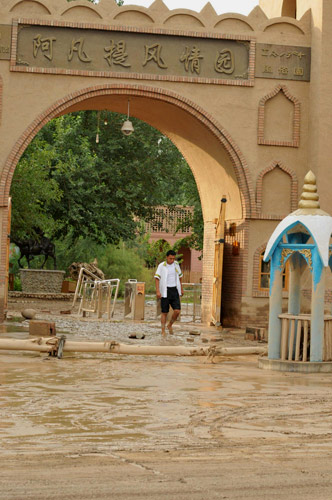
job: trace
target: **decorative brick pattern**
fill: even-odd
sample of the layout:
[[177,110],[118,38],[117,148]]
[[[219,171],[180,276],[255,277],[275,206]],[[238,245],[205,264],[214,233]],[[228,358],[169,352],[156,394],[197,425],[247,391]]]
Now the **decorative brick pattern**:
[[[286,147],[299,147],[300,143],[300,101],[289,93],[289,91],[286,86],[287,85],[279,84],[274,90],[262,98],[259,103],[258,114],[258,144],[261,145],[273,146]],[[265,140],[265,106],[266,102],[276,96],[279,92],[283,92],[286,97],[292,102],[294,106],[293,127],[293,141],[283,141]]]
[[265,169],[261,171],[257,179],[256,186],[256,200],[257,218],[268,219],[275,219],[280,220],[284,218],[284,216],[267,214],[261,214],[262,205],[262,201],[263,179],[266,174],[276,168],[279,168],[289,175],[291,178],[291,211],[296,210],[298,202],[298,180],[295,172],[281,162],[279,161],[274,161],[270,166]]

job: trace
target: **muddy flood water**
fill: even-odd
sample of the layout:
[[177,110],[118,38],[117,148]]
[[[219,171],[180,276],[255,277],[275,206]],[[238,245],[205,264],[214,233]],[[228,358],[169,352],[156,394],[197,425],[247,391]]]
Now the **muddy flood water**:
[[[257,355],[220,359],[212,365],[203,358],[154,357],[99,354],[65,354],[62,360],[42,354],[1,351],[0,356],[0,433],[1,441],[0,466],[2,482],[1,499],[142,498],[158,499],[259,498],[313,498],[332,499],[332,374],[313,374],[309,375],[263,371],[257,368]],[[59,318],[60,327],[74,339],[105,340],[105,333],[98,324],[75,329],[75,320]],[[139,325],[147,334],[147,343],[185,343],[188,335],[179,329],[173,337],[162,341],[156,328]],[[28,338],[27,327],[15,322],[1,328],[0,337]],[[115,322],[111,327],[113,338],[122,327]],[[227,333],[223,333],[225,345],[227,345]],[[234,346],[234,337],[228,342]],[[127,341],[127,332],[122,340]]]

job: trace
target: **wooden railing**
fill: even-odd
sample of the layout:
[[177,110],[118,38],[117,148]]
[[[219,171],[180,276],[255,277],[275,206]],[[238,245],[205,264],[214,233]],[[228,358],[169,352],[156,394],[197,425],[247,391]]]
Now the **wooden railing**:
[[[281,360],[296,361],[300,361],[305,362],[310,361],[310,327],[311,315],[307,314],[293,315],[285,313],[278,316],[282,322],[281,345]],[[324,340],[323,361],[332,361],[332,316],[328,315],[324,315]]]

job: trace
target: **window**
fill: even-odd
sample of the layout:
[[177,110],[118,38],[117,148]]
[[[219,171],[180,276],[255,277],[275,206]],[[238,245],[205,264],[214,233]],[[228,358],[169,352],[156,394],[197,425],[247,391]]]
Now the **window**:
[[[259,286],[259,290],[266,291],[264,290],[269,290],[270,282],[270,261],[268,262],[264,262],[263,259],[265,251],[263,251],[260,256],[260,265]],[[284,291],[288,290],[288,274],[289,276],[288,268],[288,264],[287,262],[283,272],[283,289]]]

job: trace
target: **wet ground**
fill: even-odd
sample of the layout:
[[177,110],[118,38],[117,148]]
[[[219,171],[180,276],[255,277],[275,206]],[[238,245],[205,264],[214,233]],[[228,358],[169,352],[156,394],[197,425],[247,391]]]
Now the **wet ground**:
[[[332,403],[331,374],[297,374],[262,371],[257,368],[257,356],[227,358],[214,364],[207,363],[205,358],[182,358],[88,354],[66,355],[61,359],[30,353],[0,352],[0,428],[1,448],[0,459],[1,499],[78,499],[103,498],[194,499],[226,498],[237,499],[331,499],[332,483]],[[157,323],[152,319],[142,324],[121,321],[122,310],[119,305],[116,322],[86,320],[60,315],[65,304],[39,305],[38,318],[48,318],[56,322],[57,329],[72,339],[112,339],[127,343],[187,343],[191,336],[197,345],[204,337],[207,342],[220,342],[224,345],[254,345],[253,341],[245,341],[242,331],[219,331],[196,324],[177,324],[174,336],[161,339]],[[11,318],[1,330],[0,337],[26,338],[28,334],[27,324],[17,320],[23,304],[12,302],[9,314]],[[129,339],[128,335],[134,331],[146,334],[144,340]]]

